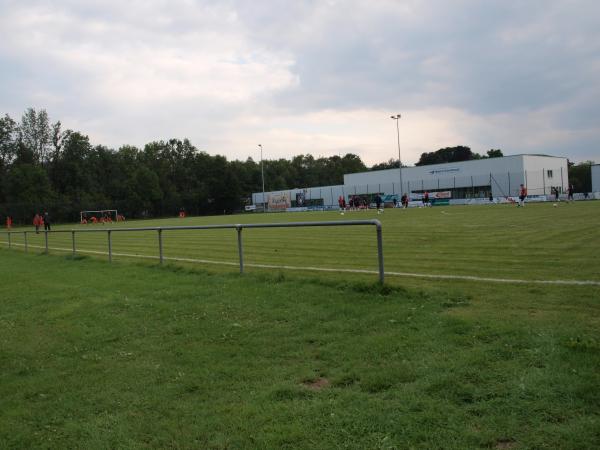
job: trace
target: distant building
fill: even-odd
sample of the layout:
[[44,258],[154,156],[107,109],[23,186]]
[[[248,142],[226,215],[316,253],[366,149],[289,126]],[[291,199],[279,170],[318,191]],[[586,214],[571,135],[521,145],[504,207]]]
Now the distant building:
[[[315,187],[265,193],[266,197],[287,194],[288,198],[295,199],[297,193],[303,193],[307,206],[336,206],[339,195],[348,200],[351,195],[369,196],[379,193],[386,195],[395,194],[420,194],[424,192],[450,192],[451,199],[487,198],[491,195],[495,197],[513,197],[518,195],[520,184],[527,186],[529,195],[550,195],[555,187],[561,192],[565,192],[569,183],[568,177],[567,158],[542,155],[523,154],[494,158],[402,168],[402,186],[400,190],[400,176],[399,169],[392,169],[345,174],[344,185]],[[263,204],[262,193],[254,193],[252,198],[255,204]]]
[[592,191],[593,192],[600,192],[600,164],[596,164],[591,166]]

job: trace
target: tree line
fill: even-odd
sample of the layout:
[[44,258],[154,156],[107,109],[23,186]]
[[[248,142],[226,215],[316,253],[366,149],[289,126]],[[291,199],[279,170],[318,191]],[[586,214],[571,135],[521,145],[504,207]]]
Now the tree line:
[[[80,132],[71,130],[62,130],[61,121],[51,123],[45,110],[36,111],[30,107],[18,122],[6,115],[0,119],[0,217],[12,216],[15,223],[30,223],[35,212],[49,211],[55,221],[77,221],[81,210],[117,209],[128,217],[154,217],[176,215],[182,208],[192,215],[231,213],[242,209],[252,193],[262,191],[261,164],[251,159],[230,161],[223,155],[211,155],[194,147],[188,139],[173,139],[148,143],[142,148],[126,145],[114,150],[102,145],[92,145],[88,137]],[[342,184],[345,173],[369,170],[358,156],[349,153],[343,156],[314,158],[310,155],[299,155],[290,159],[264,160],[265,190],[270,191],[301,187]]]

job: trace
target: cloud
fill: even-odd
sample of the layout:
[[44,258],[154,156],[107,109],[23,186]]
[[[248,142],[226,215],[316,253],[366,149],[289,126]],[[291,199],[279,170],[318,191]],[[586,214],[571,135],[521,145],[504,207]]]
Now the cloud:
[[600,101],[600,36],[600,6],[591,1],[490,1],[460,0],[456,2],[410,0],[284,1],[255,2],[239,1],[64,1],[5,1],[0,4],[0,62],[5,69],[0,75],[0,109],[17,117],[28,107],[44,108],[64,125],[90,134],[92,141],[116,147],[127,143],[141,145],[153,139],[188,137],[202,150],[242,159],[253,154],[259,142],[274,157],[288,157],[302,152],[325,156],[350,151],[358,154],[370,165],[396,156],[397,150],[391,113],[401,112],[403,162],[414,163],[422,152],[452,145],[470,145],[476,152],[499,147],[507,153],[535,152],[569,156],[574,160],[593,158],[599,141]]

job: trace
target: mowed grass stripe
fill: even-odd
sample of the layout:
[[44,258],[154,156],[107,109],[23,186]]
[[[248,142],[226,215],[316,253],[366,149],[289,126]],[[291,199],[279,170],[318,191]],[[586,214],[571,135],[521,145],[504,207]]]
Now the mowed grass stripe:
[[[440,275],[419,273],[397,272],[391,272],[387,271],[384,275],[391,276],[432,279],[439,280],[458,280],[480,282],[531,284],[586,286],[600,286],[600,281],[588,280],[557,280],[515,279],[482,277],[463,275]],[[379,271],[363,269],[335,268],[303,266],[275,265],[244,262],[244,267],[252,267],[256,268],[301,271],[326,272],[366,274],[379,274]],[[235,261],[232,260],[228,261],[218,260],[163,256],[164,260],[168,261],[196,263],[200,264],[223,265],[239,267],[239,260]],[[113,252],[112,257],[141,258],[158,260],[159,256]],[[79,250],[78,253],[97,255],[108,255],[109,252],[89,250]],[[51,250],[65,252],[70,252],[73,250],[68,248],[52,247]]]
[[[379,215],[372,211],[348,213],[343,217],[333,212],[290,213],[203,217],[128,222],[117,226],[122,227],[192,225],[206,225],[230,223],[253,223],[377,218],[382,222],[386,272],[471,276],[483,278],[600,280],[600,266],[596,256],[600,251],[597,231],[600,227],[600,202],[590,201],[554,207],[550,204],[531,204],[524,208],[517,208],[507,205],[391,210]],[[339,227],[276,229],[247,229],[242,232],[246,263],[257,264],[374,270],[377,266],[375,231],[373,227],[358,226],[354,227]],[[162,234],[165,256],[193,259],[237,260],[237,235],[235,230],[166,231]],[[156,232],[114,232],[112,249],[116,252],[158,256],[158,240]],[[105,233],[77,235],[77,247],[100,251],[107,249]],[[61,247],[70,247],[70,234],[51,235],[51,246],[57,236]],[[43,235],[36,235],[39,245],[43,245]],[[81,226],[64,228],[86,228]]]

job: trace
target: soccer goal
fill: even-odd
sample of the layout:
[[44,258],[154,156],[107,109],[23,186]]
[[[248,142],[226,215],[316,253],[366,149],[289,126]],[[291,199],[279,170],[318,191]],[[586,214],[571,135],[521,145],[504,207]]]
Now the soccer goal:
[[119,221],[122,216],[119,215],[117,210],[108,209],[104,210],[88,210],[80,212],[80,223],[98,223],[113,222]]

